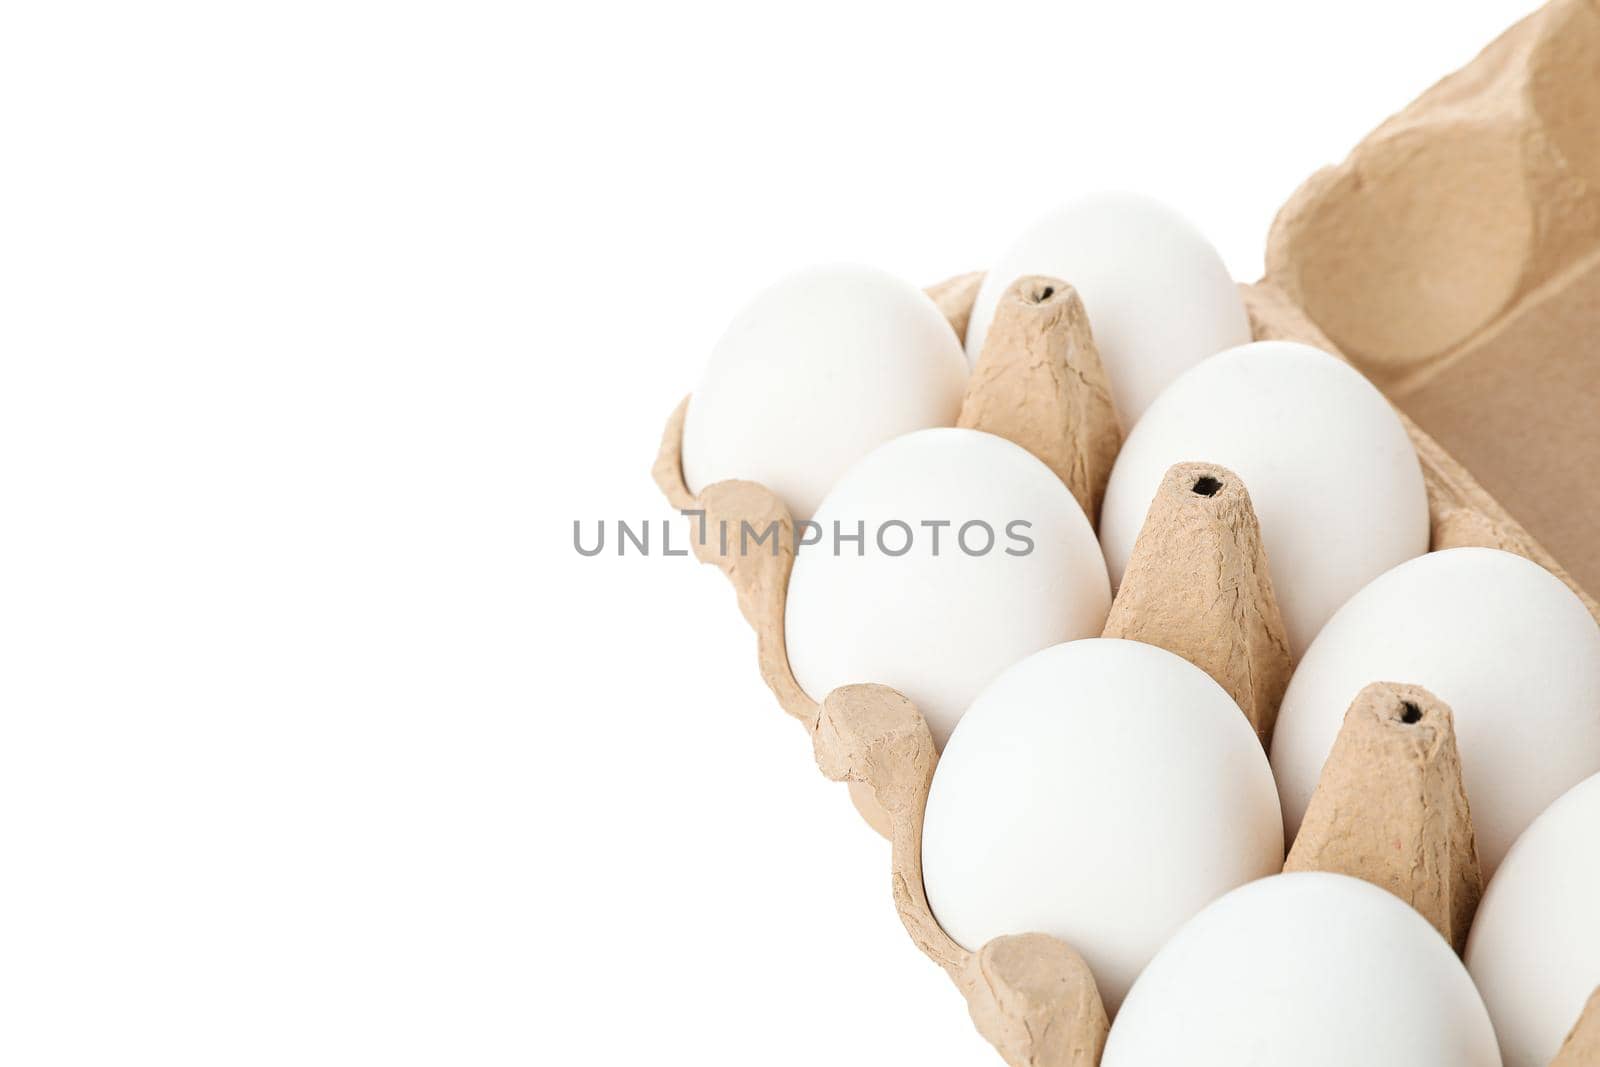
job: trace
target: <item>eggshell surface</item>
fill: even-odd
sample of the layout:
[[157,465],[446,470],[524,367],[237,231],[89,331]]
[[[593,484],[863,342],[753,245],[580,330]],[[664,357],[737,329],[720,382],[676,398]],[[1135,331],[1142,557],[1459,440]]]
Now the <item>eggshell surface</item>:
[[1372,681],[1408,682],[1428,689],[1451,707],[1479,856],[1485,876],[1492,874],[1515,838],[1552,800],[1600,768],[1600,631],[1580,600],[1558,578],[1523,557],[1492,549],[1462,548],[1430,553],[1394,568],[1360,591],[1331,620],[1301,661],[1284,696],[1272,743],[1272,760],[1292,841],[1350,703],[1360,689]]
[[793,274],[765,290],[739,313],[716,346],[686,412],[682,441],[682,471],[691,493],[728,478],[756,481],[776,493],[799,520],[810,516],[826,492],[848,466],[880,444],[913,430],[956,423],[967,373],[958,338],[932,301],[912,285],[872,267],[842,265],[816,267]]
[[1600,986],[1600,775],[1593,776],[1568,791],[1530,825],[1509,851],[1480,903],[1465,955],[1467,965],[1483,996],[1498,1034],[1505,1067],[1544,1067],[1551,1061],[1594,990]]
[[[918,705],[940,746],[981,688],[1006,667],[1048,645],[1100,633],[1111,599],[1103,560],[1083,511],[1059,477],[1030,453],[1003,438],[970,429],[943,428],[909,434],[875,450],[846,473],[815,513],[817,543],[799,547],[790,582],[785,617],[788,656],[795,679],[815,701],[845,684],[880,683],[898,690]],[[835,534],[860,535],[859,543],[836,538]]]
[[1499,1067],[1500,1061],[1488,1015],[1464,967],[1432,926],[1406,904],[1378,887],[1342,875],[1294,872],[1263,879],[1226,894],[1185,925],[1161,950],[1134,985],[1110,1031],[1100,1067]]
[[1419,461],[1399,417],[1378,390],[1348,364],[1309,345],[1272,341],[1248,344],[1211,357],[1173,381],[1133,427],[1113,467],[1102,507],[1100,536],[1114,585],[1119,584],[1152,500],[1168,467],[1181,462],[1212,462],[1230,468],[1244,481],[1258,518],[1270,572],[1292,654],[1298,657],[1342,603],[1385,570],[1428,550],[1430,534],[1428,503]]
[[987,686],[955,730],[935,771],[924,823],[924,883],[932,910],[949,936],[973,951],[999,935],[1037,931],[1062,938],[1085,958],[1112,1013],[1145,963],[1180,925],[1223,892],[1281,869],[1284,855],[1282,825],[1268,765],[1259,741],[1235,702],[1203,671],[1162,648],[1126,640],[1092,639],[1047,648],[1012,667]]
[[975,303],[967,333],[966,351],[969,363],[976,365],[1001,295],[1020,276],[1039,273],[1072,284],[1082,298],[1124,428],[1132,424],[1167,383],[1205,357],[1252,339],[1248,319],[1237,287],[1216,251],[1191,223],[1169,207],[1141,195],[1106,192],[1077,199],[1034,222],[988,271]]

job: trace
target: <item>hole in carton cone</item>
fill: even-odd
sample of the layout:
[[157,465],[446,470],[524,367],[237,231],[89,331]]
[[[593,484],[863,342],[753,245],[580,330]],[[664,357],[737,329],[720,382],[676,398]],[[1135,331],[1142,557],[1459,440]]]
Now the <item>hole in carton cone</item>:
[[1203,475],[1195,481],[1192,490],[1196,495],[1211,497],[1221,490],[1222,486],[1221,481],[1209,475]]
[[1034,294],[1034,303],[1042,303],[1050,299],[1055,294],[1055,290],[1053,286],[1045,286]]
[[1419,706],[1414,702],[1408,700],[1403,702],[1399,721],[1406,725],[1414,724],[1420,721],[1422,717],[1422,712]]

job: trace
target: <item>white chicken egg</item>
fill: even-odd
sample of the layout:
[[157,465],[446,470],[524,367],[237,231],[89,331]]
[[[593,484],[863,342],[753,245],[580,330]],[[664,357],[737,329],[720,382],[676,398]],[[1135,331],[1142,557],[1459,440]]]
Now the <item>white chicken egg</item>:
[[1119,585],[1151,502],[1167,470],[1176,463],[1195,461],[1221,464],[1239,474],[1255,507],[1271,576],[1292,654],[1298,657],[1341,604],[1380,573],[1428,550],[1430,534],[1428,503],[1420,466],[1402,422],[1382,394],[1351,366],[1317,348],[1292,342],[1270,341],[1244,345],[1213,356],[1186,372],[1167,388],[1132,429],[1113,467],[1102,507],[1100,536],[1114,585]]
[[1132,424],[1167,383],[1205,357],[1251,340],[1250,327],[1238,288],[1215,250],[1198,230],[1174,210],[1147,197],[1108,191],[1080,198],[1035,221],[1004,253],[985,276],[971,316],[966,341],[968,362],[976,364],[1001,295],[1019,277],[1032,274],[1051,276],[1072,285],[1082,298],[1124,427]]
[[1282,701],[1271,750],[1287,826],[1295,834],[1352,699],[1370,681],[1420,684],[1451,707],[1466,790],[1484,874],[1492,874],[1516,836],[1561,793],[1600,768],[1600,629],[1577,596],[1549,572],[1522,557],[1493,549],[1462,548],[1430,553],[1388,571],[1351,598],[1325,627],[1298,666]]
[[880,683],[897,689],[919,706],[940,745],[984,684],[1009,665],[1047,645],[1100,633],[1109,610],[1109,582],[1089,522],[1069,490],[1047,466],[1019,446],[992,434],[946,427],[909,434],[872,451],[841,478],[814,515],[815,543],[800,546],[790,580],[786,610],[786,644],[794,679],[816,701],[843,684]]
[[1243,883],[1280,870],[1284,856],[1282,823],[1268,764],[1256,735],[1234,701],[1205,672],[1162,648],[1127,640],[1091,639],[1050,647],[1014,665],[985,688],[955,730],[935,771],[924,820],[923,879],[933,913],[949,936],[973,951],[1000,934],[1048,933],[1071,944],[1087,962],[1112,1013],[1140,970],[1177,927],[1218,896]]
[[715,348],[686,412],[682,441],[682,471],[689,490],[695,493],[720,480],[741,479],[759,482],[779,496],[798,520],[809,517],[832,484],[850,464],[878,445],[910,431],[956,423],[968,372],[955,333],[928,296],[908,283],[869,266],[818,266],[793,274],[765,290],[739,313]]
[[1487,889],[1474,920],[1465,956],[1466,964],[1484,998],[1497,1031],[1505,1067],[1547,1067],[1592,994],[1600,987],[1600,777],[1598,773],[1568,791],[1530,825],[1511,848]]
[[1500,1060],[1488,1014],[1467,972],[1446,941],[1417,912],[1386,891],[1348,876],[1322,873],[1292,873],[1263,879],[1226,894],[1191,920],[1161,950],[1133,986],[1109,1034],[1100,1067],[1464,1067],[1499,1067]]

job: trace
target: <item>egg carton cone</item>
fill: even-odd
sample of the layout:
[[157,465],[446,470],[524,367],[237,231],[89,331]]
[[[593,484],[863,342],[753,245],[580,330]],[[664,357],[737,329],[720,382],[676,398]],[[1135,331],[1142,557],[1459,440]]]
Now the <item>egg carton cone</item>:
[[[1600,126],[1600,0],[1554,0],[1373,133],[1344,163],[1313,176],[1277,217],[1264,280],[1241,287],[1255,340],[1299,340],[1345,358],[1377,383],[1397,406],[1425,474],[1433,549],[1492,547],[1527,557],[1561,578],[1600,622],[1600,608],[1572,575],[1600,584],[1600,542],[1585,525],[1600,514],[1600,487],[1578,486],[1571,458],[1600,442],[1600,360],[1581,357],[1600,329],[1600,140],[1583,134]],[[921,881],[922,820],[938,754],[925,719],[906,697],[867,678],[814,700],[796,683],[786,653],[783,619],[795,544],[793,518],[775,494],[753,481],[723,481],[690,493],[680,463],[686,399],[669,418],[652,474],[672,505],[691,514],[695,556],[723,570],[756,637],[759,670],[781,707],[809,732],[820,770],[844,783],[868,823],[890,840],[892,899],[912,942],[952,978],[981,1034],[1015,1067],[1076,1067],[1098,1063],[1109,1021],[1091,971],[1073,947],[1042,932],[999,937],[972,952],[948,937],[932,913]],[[1409,902],[1458,949],[1483,887],[1449,708],[1423,688],[1376,679],[1353,701],[1286,864],[1290,870],[1324,870],[1361,877]],[[1153,502],[1107,622],[1106,635],[1157,644],[1201,667],[1228,692],[1266,745],[1292,665],[1247,486],[1227,468],[1198,461],[1172,467]],[[969,384],[958,424],[1013,439],[1052,468],[1093,518],[1122,434],[1084,308],[1068,281],[1032,276],[1008,288]],[[926,291],[963,341],[983,274],[961,274]],[[1497,491],[1561,550],[1565,567],[1422,424],[1468,454],[1491,453]],[[1555,1063],[1599,1067],[1600,1012],[1593,999]],[[764,531],[776,522],[781,534],[769,550],[739,552],[740,530]],[[1518,453],[1528,435],[1547,430],[1562,442]],[[1551,401],[1545,426],[1518,407]],[[1395,801],[1376,823],[1351,813]]]
[[957,426],[996,434],[1021,445],[1045,463],[1067,485],[1093,526],[1097,526],[1101,504],[1123,434],[1084,306],[1076,291],[1056,279],[1026,275],[1012,283],[999,299],[982,351],[969,377]]
[[1426,689],[1415,685],[1376,682],[1365,687],[1350,705],[1284,866],[1285,871],[1316,870],[1353,876],[1387,889],[1413,906],[1461,953],[1484,887],[1450,708]]
[[1209,673],[1237,702],[1265,747],[1270,746],[1271,732],[1293,667],[1284,627],[1273,589],[1256,516],[1243,480],[1224,466],[1202,463],[1179,463],[1168,470],[1154,497],[1106,623],[1103,636],[1141,641],[1172,651]]

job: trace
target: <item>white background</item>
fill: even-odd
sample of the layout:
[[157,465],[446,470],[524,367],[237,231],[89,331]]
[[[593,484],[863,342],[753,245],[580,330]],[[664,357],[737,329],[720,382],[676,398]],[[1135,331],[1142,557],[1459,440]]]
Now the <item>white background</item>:
[[738,304],[778,274],[813,261],[865,260],[922,283],[983,266],[1028,219],[1074,192],[1125,185],[1169,199],[1214,238],[1237,277],[1255,278],[1270,218],[1299,182],[1530,8],[1530,0],[1251,0],[1008,4],[593,4],[10,4],[0,25],[0,1063],[33,1064],[996,1064],[950,984],[909,943],[890,907],[886,849],[813,767],[806,738],[760,686],[750,637],[719,574],[688,559],[578,557],[571,522],[669,516],[647,475],[662,424]]

